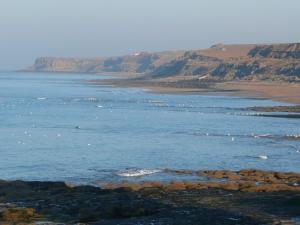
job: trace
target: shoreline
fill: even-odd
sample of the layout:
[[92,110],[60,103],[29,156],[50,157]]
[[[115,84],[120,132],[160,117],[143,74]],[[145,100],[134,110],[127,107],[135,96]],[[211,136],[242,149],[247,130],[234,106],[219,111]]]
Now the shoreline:
[[[300,173],[267,171],[255,169],[248,169],[236,171],[224,170],[180,170],[164,169],[171,174],[179,175],[196,176],[194,180],[183,180],[184,176],[173,181],[165,182],[152,181],[134,182],[106,183],[100,180],[98,186],[74,185],[63,182],[39,181],[10,181],[0,180],[0,224],[12,225],[19,224],[53,225],[58,224],[73,224],[77,223],[99,225],[127,224],[131,225],[142,224],[157,224],[167,225],[171,224],[188,225],[202,224],[219,225],[231,225],[292,224],[300,219]],[[156,87],[156,93],[160,90],[181,94],[188,93],[219,94],[241,94],[231,85],[224,87],[224,83],[194,83],[189,80],[182,82],[168,81],[164,80],[156,83],[152,81],[147,82],[149,89]],[[272,112],[283,111],[298,112],[298,108],[291,106],[285,106],[284,108],[268,107],[252,109],[257,111],[268,110]],[[262,138],[292,140],[299,141],[299,135],[288,136],[284,135],[274,136],[266,135]],[[132,87],[131,80],[100,80],[101,84],[114,81],[113,85],[121,86],[117,83],[122,81],[124,86]],[[141,88],[147,87],[145,81],[137,80],[135,84]],[[269,157],[261,155],[258,159],[265,160]],[[271,86],[275,89],[281,87],[281,85]],[[290,89],[290,85],[284,86],[286,90]],[[264,90],[264,85],[259,87]],[[93,84],[98,84],[98,80]]]
[[238,82],[228,82],[217,84],[216,86],[225,90],[238,90],[233,94],[237,94],[240,96],[248,96],[265,98],[273,100],[280,102],[283,102],[300,105],[300,84],[298,83],[275,82],[257,81],[240,81]]
[[[142,88],[155,93],[178,94],[222,94],[240,97],[264,99],[269,99],[284,103],[289,103],[293,105],[300,105],[300,83],[293,83],[274,81],[238,81],[216,82],[211,82],[200,84],[197,81],[195,85],[189,83],[196,80],[188,80],[190,79],[184,80],[185,76],[174,77],[162,79],[144,80],[139,79],[142,75],[138,73],[104,72],[106,73],[84,73],[78,72],[78,74],[96,75],[103,76],[112,76],[117,78],[103,80],[99,79],[88,81],[91,84],[104,84],[119,87],[123,87]],[[77,72],[40,72],[43,73],[47,73],[51,74],[60,73],[71,74]],[[23,71],[26,72],[32,72],[37,73],[34,71]],[[20,70],[15,72],[21,72]]]
[[[240,97],[253,98],[269,99],[280,102],[295,105],[300,105],[300,83],[294,83],[262,81],[245,81],[223,82],[207,82],[202,83],[189,80],[184,80],[176,78],[160,80],[149,80],[129,79],[126,77],[123,79],[109,79],[104,81],[102,80],[94,80],[89,83],[104,84],[120,87],[125,87],[142,88],[152,92],[158,93],[177,94],[222,94]],[[194,82],[197,84],[192,84]]]
[[194,173],[223,181],[219,182],[206,181],[202,182],[172,182],[168,184],[163,184],[156,182],[125,184],[103,188],[91,186],[72,186],[62,182],[12,181],[6,181],[0,180],[0,224],[45,224],[48,220],[47,224],[74,224],[78,223],[89,224],[168,224],[179,224],[190,225],[199,224],[210,224],[214,225],[227,224],[259,225],[264,224],[280,224],[283,220],[292,222],[300,219],[300,174],[253,170],[229,171],[222,170],[200,171],[193,171],[183,170],[171,172],[178,173]]
[[120,183],[101,183],[105,185],[101,186],[106,189],[128,188],[136,191],[145,188],[161,188],[169,190],[198,189],[220,188],[226,190],[232,190],[246,192],[261,192],[284,191],[300,191],[300,173],[292,172],[282,172],[268,171],[256,169],[246,169],[238,171],[226,170],[201,170],[197,171],[193,170],[179,170],[165,169],[165,172],[170,174],[188,176],[194,176],[194,180],[188,180],[182,179],[173,181],[165,182],[152,181],[130,182],[124,181]]

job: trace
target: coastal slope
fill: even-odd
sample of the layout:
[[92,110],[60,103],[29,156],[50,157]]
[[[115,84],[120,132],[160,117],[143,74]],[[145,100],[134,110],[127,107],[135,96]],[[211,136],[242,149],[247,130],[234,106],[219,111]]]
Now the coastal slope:
[[34,65],[26,69],[27,71],[42,72],[67,72],[96,73],[111,72],[140,74],[145,79],[159,79],[169,77],[184,76],[188,79],[195,79],[219,81],[248,80],[277,80],[291,82],[298,82],[300,79],[300,43],[292,44],[254,45],[225,45],[221,44],[215,45],[208,49],[200,50],[174,51],[154,53],[144,52],[140,52],[129,55],[114,57],[92,58],[90,59],[43,57],[36,59]]
[[289,102],[293,103],[300,104],[300,43],[287,43],[289,44],[245,45],[229,45],[219,44],[211,46],[209,49],[180,51],[171,51],[154,53],[144,52],[140,52],[118,57],[107,57],[87,59],[68,58],[43,57],[36,59],[35,64],[24,70],[34,72],[56,72],[79,73],[108,74],[107,73],[118,74],[121,79],[107,79],[104,81],[92,81],[92,83],[104,83],[117,86],[140,87],[146,88],[160,92],[180,92],[219,91],[247,96],[269,98],[279,101]]

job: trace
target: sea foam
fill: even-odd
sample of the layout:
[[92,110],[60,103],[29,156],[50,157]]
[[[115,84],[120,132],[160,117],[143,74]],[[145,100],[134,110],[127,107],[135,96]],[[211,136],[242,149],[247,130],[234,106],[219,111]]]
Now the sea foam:
[[148,169],[126,169],[128,170],[121,171],[117,173],[118,176],[127,177],[135,177],[144,176],[152,174],[161,172],[161,170],[155,169],[152,170]]

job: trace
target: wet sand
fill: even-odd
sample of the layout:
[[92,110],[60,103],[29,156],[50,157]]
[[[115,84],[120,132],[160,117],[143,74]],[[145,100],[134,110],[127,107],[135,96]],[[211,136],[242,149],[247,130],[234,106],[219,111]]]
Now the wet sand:
[[214,88],[212,83],[203,83],[195,82],[192,80],[183,80],[176,78],[168,79],[147,80],[132,78],[134,79],[119,79],[93,80],[89,81],[89,83],[99,85],[110,85],[118,87],[126,87],[141,88],[151,92],[160,93],[178,94],[193,93],[197,94],[201,93],[216,92],[228,92],[228,90],[218,88]]
[[244,96],[251,96],[255,97],[266,98],[281,102],[285,102],[297,104],[300,104],[300,84],[296,83],[290,83],[268,82],[249,82],[242,81],[238,82],[229,82],[217,84],[216,88],[227,90],[236,90],[235,95]]
[[259,81],[246,81],[224,82],[204,82],[186,77],[172,77],[172,78],[148,80],[136,79],[112,79],[103,81],[95,80],[90,82],[97,84],[108,84],[123,87],[136,87],[143,88],[150,91],[161,93],[183,94],[186,93],[196,93],[200,94],[203,93],[208,94],[214,93],[246,97],[265,98],[285,103],[300,104],[300,83],[275,82]]

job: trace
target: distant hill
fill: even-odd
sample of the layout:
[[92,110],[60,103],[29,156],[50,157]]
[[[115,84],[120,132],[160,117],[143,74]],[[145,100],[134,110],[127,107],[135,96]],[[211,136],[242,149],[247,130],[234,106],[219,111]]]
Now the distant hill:
[[251,45],[229,45],[217,44],[208,49],[200,50],[178,51],[173,51],[154,53],[142,52],[124,56],[86,59],[74,58],[64,58],[44,57],[36,59],[34,65],[25,70],[27,71],[46,72],[66,72],[97,73],[110,72],[139,73],[143,79],[159,79],[176,76],[187,76],[193,79],[203,79],[215,81],[242,80],[279,80],[293,82],[300,81],[300,43],[292,44]]
[[142,52],[129,55],[115,57],[93,58],[88,59],[76,58],[67,58],[49,57],[45,57],[37,58],[33,66],[26,69],[26,71],[47,72],[73,72],[90,73],[113,72],[120,72],[143,73],[150,72],[155,68],[160,66],[161,64],[165,64],[181,56],[184,53],[178,52],[169,52],[155,53]]

